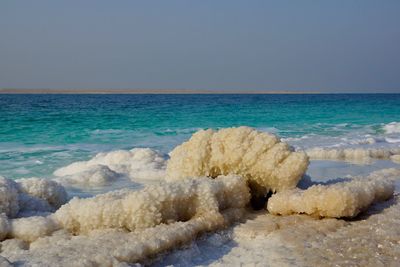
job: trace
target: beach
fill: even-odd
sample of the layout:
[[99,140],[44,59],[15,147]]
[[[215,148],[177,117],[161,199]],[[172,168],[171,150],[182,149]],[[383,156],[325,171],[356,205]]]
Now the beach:
[[[145,94],[140,91],[129,94],[114,94],[84,91],[79,94],[67,91],[56,94],[11,94],[4,90],[0,97],[0,177],[1,202],[0,233],[0,265],[38,266],[133,266],[137,264],[162,266],[396,266],[400,256],[400,202],[400,94],[392,94],[243,94],[199,94],[175,90],[163,95],[156,91]],[[265,198],[260,209],[250,203],[255,196]],[[318,205],[329,194],[335,196],[323,206]],[[306,193],[313,188],[320,190],[318,194]],[[343,203],[333,204],[337,199],[346,199]]]

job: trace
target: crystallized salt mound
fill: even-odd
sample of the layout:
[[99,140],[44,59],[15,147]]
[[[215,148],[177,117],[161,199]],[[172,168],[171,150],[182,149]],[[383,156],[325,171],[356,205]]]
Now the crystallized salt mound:
[[5,213],[7,216],[12,217],[16,216],[19,210],[18,199],[18,187],[17,183],[12,180],[4,178],[5,177],[0,176],[0,213]]
[[75,234],[85,233],[95,229],[114,228],[122,228],[132,231],[156,226],[160,224],[181,221],[186,221],[199,216],[213,217],[222,219],[220,211],[230,208],[242,208],[249,202],[249,193],[246,183],[236,176],[229,176],[211,180],[202,178],[173,183],[166,183],[159,185],[149,186],[140,191],[129,191],[125,190],[108,193],[88,199],[81,199],[75,198],[58,210],[54,215],[55,220],[64,228]]
[[22,214],[25,216],[29,216],[38,212],[53,212],[68,200],[66,190],[62,186],[55,182],[50,180],[36,178],[22,179],[15,181],[0,176],[0,213],[5,213],[9,218],[13,218]]
[[106,153],[100,153],[88,161],[75,162],[65,167],[60,168],[54,172],[55,176],[60,177],[59,181],[65,184],[70,183],[76,186],[99,186],[106,185],[117,179],[121,175],[128,176],[131,180],[140,179],[161,179],[165,174],[166,160],[164,156],[158,152],[147,148],[135,148],[131,150],[119,150]]
[[201,130],[196,133],[186,142],[175,148],[170,154],[170,159],[167,166],[167,181],[176,180],[191,177],[203,176],[214,177],[219,175],[234,174],[240,175],[248,181],[250,186],[255,194],[266,194],[269,190],[276,191],[294,188],[305,171],[308,165],[308,157],[302,152],[292,152],[291,148],[285,143],[281,142],[277,137],[271,134],[260,132],[248,127],[240,127],[236,128],[228,128],[217,131],[209,130]]
[[372,159],[388,159],[395,155],[400,154],[400,148],[393,148],[389,149],[381,148],[372,148],[368,149],[358,148],[313,148],[306,151],[307,155],[312,159],[318,159],[339,160],[352,161],[360,163],[368,163]]
[[63,186],[54,181],[46,179],[32,178],[22,179],[17,180],[18,186],[19,191],[21,192],[37,198],[42,199],[48,202],[50,206],[56,209],[62,205],[67,202],[68,197],[66,192]]
[[55,180],[60,183],[66,186],[84,187],[103,186],[109,185],[118,179],[120,175],[114,171],[112,171],[109,167],[102,165],[94,165],[92,166],[85,166],[83,171],[79,171],[77,174],[63,176],[56,179]]
[[314,185],[305,190],[296,189],[279,192],[269,198],[267,207],[269,212],[276,214],[287,215],[295,213],[303,213],[323,217],[353,217],[357,215],[368,207],[374,202],[386,200],[392,196],[394,192],[394,182],[386,177],[395,174],[396,170],[394,169],[388,171],[374,173],[365,178],[355,178],[349,181],[342,182],[328,185]]

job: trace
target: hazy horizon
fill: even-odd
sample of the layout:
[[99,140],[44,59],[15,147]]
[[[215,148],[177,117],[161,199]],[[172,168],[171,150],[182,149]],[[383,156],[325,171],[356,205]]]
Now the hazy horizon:
[[34,1],[1,1],[0,6],[0,88],[47,89],[116,89],[165,90],[270,91],[313,91],[321,93],[400,93],[400,88],[400,19],[400,2],[392,0],[382,1],[304,1],[300,2],[290,1],[168,1],[63,1],[38,0]]

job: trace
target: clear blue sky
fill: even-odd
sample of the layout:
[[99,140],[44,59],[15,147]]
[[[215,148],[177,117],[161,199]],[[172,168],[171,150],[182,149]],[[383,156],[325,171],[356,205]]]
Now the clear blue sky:
[[310,90],[333,92],[400,92],[400,0],[382,0],[288,1],[182,0],[142,1],[126,0],[110,1],[67,0],[63,1],[49,0],[0,0],[0,88],[126,88],[179,89]]

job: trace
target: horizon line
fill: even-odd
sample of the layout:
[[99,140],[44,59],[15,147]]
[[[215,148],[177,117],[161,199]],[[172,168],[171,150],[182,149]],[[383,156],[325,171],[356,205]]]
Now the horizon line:
[[57,89],[41,88],[43,89],[35,88],[30,89],[24,88],[0,88],[0,94],[398,94],[399,92],[326,92],[307,90],[298,91],[290,90],[225,90],[217,89],[219,90],[201,89]]

